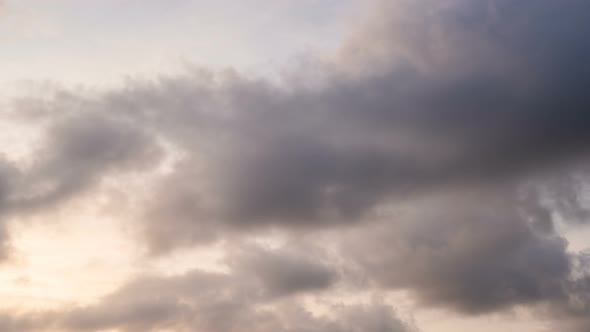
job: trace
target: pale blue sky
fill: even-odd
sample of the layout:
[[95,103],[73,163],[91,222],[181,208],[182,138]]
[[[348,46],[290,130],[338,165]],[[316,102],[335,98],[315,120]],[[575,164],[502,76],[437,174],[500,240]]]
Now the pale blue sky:
[[332,48],[345,33],[342,20],[349,12],[353,0],[251,0],[243,1],[179,0],[170,1],[156,0],[143,1],[133,0],[82,1],[72,0],[53,0],[43,1],[26,0],[7,2],[3,20],[0,24],[0,41],[4,46],[0,58],[0,70],[3,74],[1,81],[3,85],[20,80],[49,80],[65,84],[80,83],[94,85],[110,84],[127,75],[150,75],[173,72],[185,64],[219,68],[232,67],[239,70],[252,71],[288,61],[290,57],[313,50],[317,54]]

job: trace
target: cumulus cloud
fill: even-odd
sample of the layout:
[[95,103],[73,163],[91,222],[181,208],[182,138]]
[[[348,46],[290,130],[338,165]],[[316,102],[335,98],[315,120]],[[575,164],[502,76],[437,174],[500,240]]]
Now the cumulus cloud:
[[79,193],[100,179],[99,177],[109,171],[123,171],[127,169],[138,171],[153,166],[158,161],[159,151],[154,138],[148,136],[146,132],[137,127],[111,117],[98,114],[85,114],[80,116],[74,115],[61,121],[50,128],[48,135],[48,141],[38,153],[39,158],[35,158],[33,167],[23,180],[26,192],[15,200],[14,204],[16,209],[35,209],[50,204],[63,201],[72,196]]
[[387,287],[412,289],[419,299],[426,304],[453,308],[471,315],[510,308],[515,305],[522,305],[562,299],[567,296],[566,290],[573,274],[572,258],[567,250],[567,242],[556,234],[535,230],[540,218],[546,217],[545,213],[529,207],[509,192],[480,193],[469,192],[460,194],[447,193],[442,197],[430,198],[428,202],[415,203],[396,219],[396,228],[384,223],[367,229],[368,233],[359,232],[353,235],[353,242],[346,241],[349,252],[366,270],[372,279]]
[[338,277],[337,273],[325,262],[317,261],[310,257],[304,257],[300,254],[296,254],[287,252],[271,252],[250,247],[252,248],[241,248],[238,254],[230,260],[241,276],[253,276],[257,284],[264,289],[264,296],[279,297],[308,292],[317,292],[322,290],[328,288],[335,283]]
[[[583,14],[589,6],[581,0],[560,4],[551,1],[516,3],[508,1],[465,1],[423,2],[397,1],[379,3],[373,23],[363,27],[350,41],[335,65],[320,66],[326,77],[317,87],[294,86],[279,87],[267,81],[229,74],[220,76],[201,74],[175,79],[164,79],[156,84],[139,84],[105,97],[107,106],[158,131],[184,153],[185,159],[154,194],[145,230],[155,251],[213,239],[219,229],[281,224],[296,227],[330,226],[362,220],[375,206],[397,198],[455,186],[487,186],[502,182],[516,182],[586,159],[588,147],[587,112],[588,98],[583,89],[589,77],[583,63],[589,52],[581,34],[588,24]],[[347,71],[357,63],[368,70],[359,73]],[[174,225],[163,230],[164,220]]]
[[49,122],[43,141],[33,155],[29,165],[22,165],[13,161],[0,161],[0,234],[1,256],[9,255],[9,240],[5,230],[7,219],[24,214],[39,213],[60,205],[94,187],[108,175],[127,172],[138,172],[155,167],[162,154],[156,138],[149,135],[146,131],[111,114],[103,114],[83,112],[79,114],[64,113]]

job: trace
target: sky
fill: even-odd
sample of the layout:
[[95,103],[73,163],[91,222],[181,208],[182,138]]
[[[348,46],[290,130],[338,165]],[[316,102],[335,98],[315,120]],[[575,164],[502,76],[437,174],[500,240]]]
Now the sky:
[[590,46],[585,35],[590,29],[590,2],[583,0],[160,0],[0,0],[0,332],[449,332],[453,331],[512,332],[590,332],[590,94]]

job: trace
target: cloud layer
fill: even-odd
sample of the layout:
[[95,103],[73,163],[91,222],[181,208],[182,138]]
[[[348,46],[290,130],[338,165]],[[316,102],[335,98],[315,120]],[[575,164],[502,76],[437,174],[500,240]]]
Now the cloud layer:
[[[590,300],[588,267],[582,254],[569,252],[567,242],[555,229],[556,216],[569,216],[572,223],[586,220],[580,192],[568,180],[572,169],[583,169],[590,147],[589,48],[583,32],[590,31],[590,3],[584,0],[552,1],[468,0],[422,1],[397,0],[373,2],[368,21],[359,26],[334,58],[303,69],[304,74],[284,77],[281,83],[247,77],[231,72],[216,74],[200,71],[152,82],[131,82],[123,89],[94,95],[62,96],[45,103],[27,102],[38,106],[34,112],[15,108],[9,117],[47,123],[43,143],[29,166],[0,164],[0,211],[6,216],[42,212],[101,186],[101,180],[116,174],[138,174],[146,178],[148,194],[138,195],[136,222],[150,255],[159,256],[177,249],[248,236],[272,229],[297,237],[323,235],[338,257],[337,268],[300,254],[270,253],[239,245],[228,275],[215,275],[197,271],[174,277],[138,278],[93,306],[32,318],[9,317],[2,320],[7,330],[32,330],[47,319],[69,331],[88,331],[115,328],[130,332],[170,327],[179,331],[405,331],[409,328],[378,304],[364,308],[335,310],[335,318],[316,317],[289,300],[303,293],[319,293],[342,281],[338,271],[356,270],[371,288],[409,290],[421,305],[440,307],[471,315],[505,311],[522,305],[582,332],[588,329]],[[279,303],[272,313],[255,307]]]
[[271,251],[255,247],[249,247],[248,258],[232,258],[240,265],[225,274],[194,270],[181,275],[169,276],[142,276],[134,279],[92,305],[73,307],[59,311],[0,315],[0,328],[9,331],[40,331],[52,328],[75,332],[117,329],[124,332],[169,330],[178,331],[274,331],[311,331],[356,332],[366,331],[382,332],[413,332],[413,327],[397,318],[392,308],[376,300],[366,305],[335,305],[330,308],[330,314],[319,316],[308,311],[294,295],[307,293],[329,288],[335,281],[336,274],[326,266],[307,257],[297,256],[278,250]]

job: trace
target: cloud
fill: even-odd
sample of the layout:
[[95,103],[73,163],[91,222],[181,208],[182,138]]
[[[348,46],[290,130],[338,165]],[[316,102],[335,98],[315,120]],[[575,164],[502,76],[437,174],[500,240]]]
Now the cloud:
[[[14,184],[14,179],[18,172],[10,163],[0,159],[0,215],[2,215],[6,210],[10,193],[14,190],[15,182]],[[8,242],[8,236],[4,220],[0,219],[0,258],[5,258],[9,255],[10,249]]]
[[[590,3],[584,0],[556,1],[465,0],[423,1],[377,1],[370,20],[356,31],[334,60],[309,69],[320,71],[310,82],[285,79],[280,84],[232,73],[211,74],[205,71],[149,82],[130,82],[125,88],[83,99],[83,109],[75,113],[54,113],[60,120],[48,133],[48,139],[31,171],[19,177],[24,184],[0,193],[4,208],[23,212],[57,204],[87,190],[107,175],[138,170],[160,165],[162,153],[174,160],[165,172],[149,179],[153,191],[143,204],[137,219],[151,254],[164,254],[174,249],[267,228],[306,231],[360,229],[348,262],[357,265],[380,287],[412,290],[422,304],[454,309],[468,315],[508,310],[516,306],[552,306],[551,314],[569,319],[587,311],[587,280],[576,276],[574,265],[577,255],[568,251],[567,243],[555,230],[553,212],[543,201],[549,195],[557,212],[586,219],[579,209],[579,191],[558,176],[564,188],[524,191],[547,183],[557,173],[586,165],[590,147],[589,72],[590,45],[582,32],[590,30]],[[234,300],[244,294],[230,294],[227,301],[190,299],[180,300],[192,285],[210,285],[215,292],[227,276],[210,277],[199,273],[176,278],[139,281],[106,298],[109,305],[79,309],[67,322],[69,328],[87,330],[122,326],[130,332],[186,320],[195,306],[202,315],[188,325],[220,332],[249,325],[256,315]],[[243,281],[231,278],[231,284],[262,284],[266,300],[325,289],[338,279],[325,265],[298,258],[252,253],[236,267],[246,276]],[[410,216],[392,217],[370,236],[361,237],[363,228],[370,230],[381,209],[404,207],[408,201],[415,206]],[[155,296],[134,290],[145,283],[158,290]],[[326,329],[349,331],[345,325],[322,321]],[[49,108],[60,111],[64,102],[58,98]],[[221,318],[218,312],[229,312],[232,319]],[[580,302],[583,309],[577,311],[571,302]],[[268,327],[277,322],[272,314]]]
[[411,289],[424,304],[447,307],[469,314],[477,314],[507,309],[517,305],[526,305],[561,299],[573,273],[572,259],[567,251],[567,242],[553,233],[538,232],[533,226],[539,223],[539,217],[545,215],[541,208],[528,209],[519,198],[508,192],[499,193],[447,193],[442,197],[430,198],[427,202],[411,204],[395,221],[395,228],[389,223],[378,224],[371,230],[354,234],[351,240],[345,242],[346,252],[357,260],[365,268],[368,277],[387,287]]
[[[33,205],[74,193],[118,163],[135,167],[124,160],[144,160],[153,148],[154,136],[164,140],[182,153],[185,159],[155,194],[146,217],[147,235],[156,251],[215,238],[218,228],[280,224],[311,226],[356,222],[378,204],[395,196],[465,183],[489,183],[510,180],[586,155],[588,135],[585,107],[589,103],[582,87],[587,84],[582,61],[589,52],[580,35],[588,21],[579,15],[588,5],[581,0],[559,5],[559,10],[568,14],[553,18],[560,24],[548,24],[546,16],[556,12],[552,1],[515,5],[507,1],[474,3],[467,1],[415,4],[404,0],[377,5],[375,23],[361,29],[343,50],[344,60],[362,63],[363,68],[374,68],[360,76],[348,74],[345,67],[322,66],[326,79],[317,89],[297,85],[281,87],[265,80],[251,79],[230,73],[217,76],[203,72],[153,83],[132,84],[118,92],[81,99],[78,115],[64,117],[65,124],[50,132],[45,154],[49,159],[40,162],[30,186],[50,186],[49,192],[20,204]],[[50,109],[71,109],[71,99],[57,99]],[[160,227],[165,222],[174,223],[174,227]],[[385,63],[373,59],[374,55],[384,58]]]
[[[517,4],[507,1],[473,2],[469,1],[423,2],[395,1],[379,3],[374,19],[355,34],[335,65],[319,65],[325,79],[316,85],[294,84],[282,88],[264,80],[251,79],[230,73],[226,75],[200,73],[179,78],[168,78],[154,84],[137,84],[105,97],[106,109],[115,110],[158,132],[181,152],[184,158],[148,199],[144,228],[152,253],[163,253],[176,247],[211,241],[228,232],[274,225],[310,229],[356,223],[368,217],[377,206],[426,193],[465,186],[484,187],[504,183],[523,183],[586,160],[589,146],[587,111],[588,97],[584,90],[590,75],[582,68],[589,51],[579,31],[584,31],[588,23],[580,13],[587,12],[588,3],[576,0],[563,4],[546,1]],[[555,206],[565,212],[567,203]],[[364,70],[350,72],[356,65]]]
[[6,224],[10,218],[33,213],[41,213],[64,203],[83,194],[100,183],[108,175],[130,172],[139,172],[155,167],[162,154],[156,138],[149,135],[146,131],[111,114],[100,114],[83,111],[79,114],[65,112],[50,120],[42,143],[33,154],[30,166],[13,161],[0,161],[0,236],[1,256],[7,257],[10,251],[9,238],[6,229]]
[[31,171],[24,180],[25,187],[28,191],[25,197],[16,199],[14,203],[16,209],[33,209],[61,202],[83,191],[110,171],[119,172],[127,170],[138,171],[153,166],[158,160],[160,152],[154,138],[150,137],[145,131],[133,125],[109,116],[100,114],[85,114],[80,116],[74,115],[66,118],[50,128],[48,135],[48,141],[38,154],[39,158],[35,160]]
[[9,313],[4,313],[0,314],[0,327],[2,331],[11,332],[27,332],[38,331],[42,330],[42,326],[46,326],[51,323],[52,318],[50,313],[31,312],[27,313],[19,313],[11,312]]
[[230,258],[239,274],[243,276],[250,276],[254,277],[256,283],[265,289],[264,296],[277,297],[288,296],[300,293],[311,292],[315,293],[328,288],[334,284],[338,278],[338,274],[329,267],[326,263],[316,261],[310,257],[301,257],[301,254],[297,254],[277,251],[271,252],[251,247],[246,250],[242,248],[237,256]]
[[[6,326],[13,326],[20,331],[35,331],[52,327],[72,332],[93,331],[112,329],[124,332],[170,330],[185,331],[222,332],[226,331],[287,332],[303,331],[364,332],[409,332],[414,330],[409,325],[397,318],[392,308],[386,304],[375,301],[367,305],[348,305],[334,306],[329,316],[320,316],[309,311],[295,298],[285,296],[329,287],[331,283],[325,281],[324,275],[330,273],[318,263],[276,251],[269,251],[259,248],[253,254],[249,251],[232,259],[236,266],[227,273],[216,273],[194,270],[176,276],[139,276],[91,305],[65,308],[60,311],[14,315],[6,314],[0,321]],[[279,270],[288,266],[288,272]],[[36,319],[37,315],[44,319]]]

